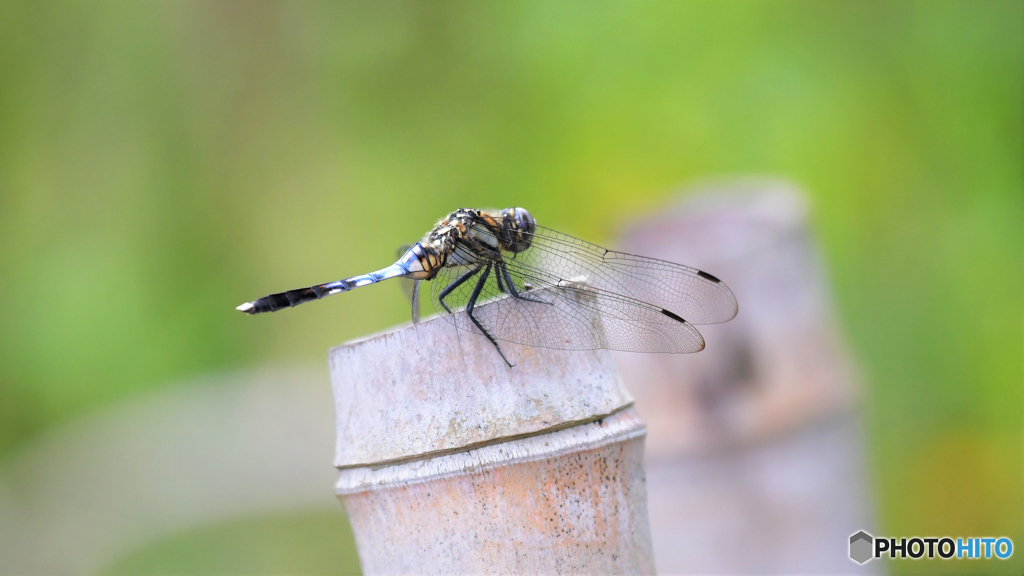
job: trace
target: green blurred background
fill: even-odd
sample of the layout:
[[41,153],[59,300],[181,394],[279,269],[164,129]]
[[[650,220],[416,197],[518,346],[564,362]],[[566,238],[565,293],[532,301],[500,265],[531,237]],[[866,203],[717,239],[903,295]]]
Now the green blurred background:
[[[1024,147],[1024,2],[393,2],[371,3],[287,2],[7,2],[0,3],[0,302],[0,461],[57,425],[197,375],[289,362],[321,366],[328,347],[408,319],[408,307],[394,286],[363,290],[268,318],[245,318],[233,306],[260,295],[379,268],[456,206],[525,206],[546,225],[601,242],[610,242],[625,217],[655,210],[686,182],[711,176],[765,174],[792,179],[807,189],[844,328],[864,371],[872,478],[880,533],[896,535],[1012,535],[1024,547],[1024,254],[1022,190]],[[120,573],[333,572],[357,569],[340,505],[337,514],[264,516],[204,527],[136,551],[107,568]],[[898,571],[997,569],[992,563],[902,562],[889,567]]]

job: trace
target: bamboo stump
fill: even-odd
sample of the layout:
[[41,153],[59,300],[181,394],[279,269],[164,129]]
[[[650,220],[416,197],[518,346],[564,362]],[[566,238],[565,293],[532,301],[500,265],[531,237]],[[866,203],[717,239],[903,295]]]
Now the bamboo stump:
[[331,349],[329,360],[337,414],[336,466],[341,470],[336,490],[350,517],[364,573],[650,573],[654,570],[647,513],[643,454],[646,431],[608,351],[569,352],[505,345],[518,365],[510,370],[483,336],[458,331],[443,318],[432,318],[422,323]]

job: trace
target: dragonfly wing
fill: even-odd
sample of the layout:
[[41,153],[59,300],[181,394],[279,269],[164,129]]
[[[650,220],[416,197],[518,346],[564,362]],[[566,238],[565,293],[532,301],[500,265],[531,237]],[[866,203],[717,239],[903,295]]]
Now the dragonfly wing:
[[[496,256],[488,260],[480,260],[478,267],[452,267],[443,269],[431,283],[432,300],[439,312],[460,329],[475,332],[480,331],[465,314],[446,314],[445,306],[452,311],[466,307],[475,291],[477,295],[474,316],[484,329],[496,339],[536,347],[572,350],[608,349],[639,352],[689,353],[704,349],[704,340],[696,329],[677,315],[653,305],[579,282],[560,280],[544,269],[531,266],[522,260]],[[519,298],[512,294],[512,287],[518,294]]]
[[666,261],[609,250],[550,229],[537,226],[535,232],[525,239],[521,253],[515,255],[514,261],[535,270],[542,270],[548,275],[559,280],[578,281],[583,282],[595,289],[618,294],[668,310],[694,324],[713,324],[727,321],[735,317],[738,309],[736,298],[728,286],[712,275],[691,267]]
[[[399,278],[399,284],[408,299],[410,300],[412,308],[412,324],[418,324],[420,315],[419,298],[420,281],[407,278]],[[400,247],[397,252],[397,258],[400,260],[413,245],[407,244]]]

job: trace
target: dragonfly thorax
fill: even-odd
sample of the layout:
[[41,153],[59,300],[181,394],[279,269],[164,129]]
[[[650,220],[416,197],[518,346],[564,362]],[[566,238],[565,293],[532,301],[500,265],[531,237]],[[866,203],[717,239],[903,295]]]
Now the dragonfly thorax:
[[[461,208],[451,213],[439,222],[409,253],[414,253],[423,272],[416,270],[409,276],[418,279],[432,279],[444,266],[470,266],[484,259],[503,253],[519,254],[531,246],[532,235],[536,229],[536,222],[526,209],[515,207],[499,211]],[[461,245],[464,249],[456,249]]]

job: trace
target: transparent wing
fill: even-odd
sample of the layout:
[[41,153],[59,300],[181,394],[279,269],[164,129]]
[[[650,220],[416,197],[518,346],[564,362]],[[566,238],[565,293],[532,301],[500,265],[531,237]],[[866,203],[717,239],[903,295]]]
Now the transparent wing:
[[[639,352],[687,353],[703,350],[704,340],[692,325],[654,305],[577,281],[560,279],[545,269],[529,265],[521,258],[513,259],[495,254],[481,256],[464,245],[456,247],[457,256],[465,261],[476,261],[476,265],[444,268],[431,282],[431,293],[435,308],[460,329],[479,333],[481,328],[495,339],[536,347],[575,350],[606,349]],[[465,309],[470,302],[474,302],[472,316],[445,314],[448,310]]]
[[[413,324],[417,324],[420,318],[419,295],[420,281],[406,278],[399,278],[398,280],[403,292],[411,303],[411,316]],[[412,248],[412,244],[407,244],[400,247],[397,252],[396,258],[400,260],[408,250]]]
[[[414,288],[418,282],[407,278],[399,278],[399,284],[403,292],[410,301],[412,301],[414,297]],[[399,247],[396,253],[396,259],[401,259],[408,250],[412,248],[413,244],[407,244]]]
[[[699,325],[725,322],[735,317],[738,309],[736,298],[728,287],[716,277],[692,267],[661,260],[609,250],[538,225],[534,234],[528,236],[529,247],[513,257],[506,255],[510,271],[516,264],[524,269],[542,271],[545,278],[551,279],[545,286],[562,281],[583,282],[594,289],[620,295],[671,311],[691,323]],[[482,235],[490,234],[482,225],[473,229]]]

